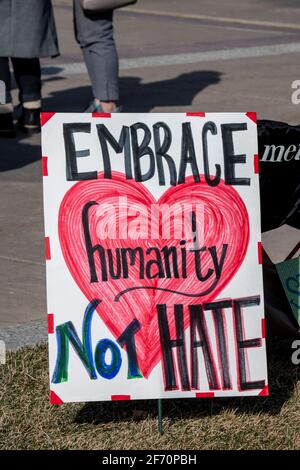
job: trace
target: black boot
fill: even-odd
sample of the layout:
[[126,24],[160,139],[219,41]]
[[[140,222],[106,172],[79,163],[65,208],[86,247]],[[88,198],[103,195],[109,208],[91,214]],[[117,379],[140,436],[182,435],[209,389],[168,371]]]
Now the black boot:
[[23,131],[27,133],[36,133],[40,132],[40,115],[41,109],[39,108],[33,109],[29,109],[22,106],[21,109],[21,114],[18,120],[18,127]]
[[13,119],[13,114],[11,113],[0,113],[0,137],[15,137],[15,129]]

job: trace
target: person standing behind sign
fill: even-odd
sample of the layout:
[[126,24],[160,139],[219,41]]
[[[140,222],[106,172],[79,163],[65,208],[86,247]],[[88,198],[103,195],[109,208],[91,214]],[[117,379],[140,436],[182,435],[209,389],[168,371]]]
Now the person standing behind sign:
[[15,132],[13,117],[13,106],[11,92],[11,81],[9,65],[9,58],[11,60],[17,86],[19,90],[20,114],[17,125],[23,130],[29,132],[36,132],[40,130],[40,122],[39,117],[41,109],[41,73],[39,57],[59,56],[58,44],[51,0],[0,0],[0,80],[4,81],[6,88],[6,103],[0,105],[0,136],[13,136]]
[[119,88],[118,79],[119,65],[118,55],[113,34],[113,10],[108,10],[100,13],[96,12],[92,13],[88,13],[84,11],[81,4],[81,0],[74,0],[74,23],[75,37],[81,48],[91,83],[94,99],[85,110],[85,112],[118,112]]

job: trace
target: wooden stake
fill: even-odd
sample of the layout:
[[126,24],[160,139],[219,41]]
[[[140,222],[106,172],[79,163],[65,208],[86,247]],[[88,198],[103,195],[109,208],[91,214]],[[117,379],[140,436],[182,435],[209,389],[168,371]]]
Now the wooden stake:
[[163,428],[162,411],[162,400],[160,399],[158,399],[158,428],[160,435],[163,435]]

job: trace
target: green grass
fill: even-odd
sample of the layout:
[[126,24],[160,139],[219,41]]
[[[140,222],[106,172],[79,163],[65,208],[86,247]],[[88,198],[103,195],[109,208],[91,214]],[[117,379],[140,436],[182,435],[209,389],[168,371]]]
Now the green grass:
[[290,358],[291,354],[290,341],[272,340],[268,347],[269,372],[271,397],[235,399],[163,400],[164,427],[165,433],[160,437],[157,428],[157,401],[115,402],[67,404],[58,406],[49,404],[47,349],[44,345],[34,348],[25,348],[15,353],[9,353],[6,365],[0,366],[0,449],[252,449],[300,449],[300,434],[299,367],[292,364]]

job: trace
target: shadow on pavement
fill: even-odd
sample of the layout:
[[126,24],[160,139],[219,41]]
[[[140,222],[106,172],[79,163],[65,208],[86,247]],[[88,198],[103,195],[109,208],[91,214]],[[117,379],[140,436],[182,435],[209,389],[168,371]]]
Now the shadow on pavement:
[[120,89],[121,89],[122,104],[124,107],[124,111],[133,112],[148,112],[157,107],[171,107],[190,106],[195,96],[209,86],[221,82],[221,73],[214,71],[196,71],[194,72],[182,74],[174,79],[153,82],[144,84],[140,78],[136,77],[125,77],[121,79]]
[[41,150],[39,145],[29,144],[31,143],[27,140],[23,142],[25,140],[24,136],[18,134],[16,138],[7,139],[1,138],[0,141],[0,172],[3,172],[18,169],[37,161],[41,159]]

